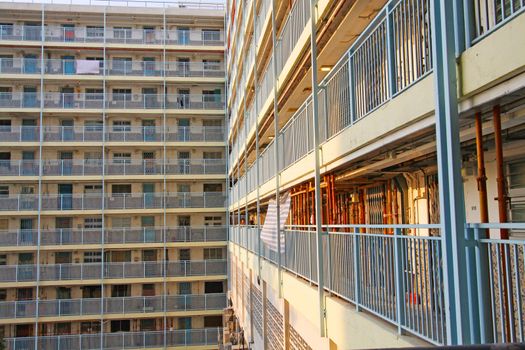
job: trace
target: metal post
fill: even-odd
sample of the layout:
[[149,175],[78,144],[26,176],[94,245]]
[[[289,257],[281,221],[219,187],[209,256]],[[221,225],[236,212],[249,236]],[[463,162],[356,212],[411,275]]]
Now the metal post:
[[[37,229],[37,246],[36,269],[36,304],[35,317],[34,332],[35,336],[34,349],[38,350],[38,327],[39,309],[40,277],[40,256],[41,234],[41,222],[42,200],[42,187],[43,165],[43,142],[44,138],[43,129],[43,119],[44,97],[44,52],[45,30],[45,4],[41,3],[41,36],[40,81],[40,94],[39,135],[39,166],[38,189],[38,206]],[[20,195],[18,202],[20,205]]]
[[103,51],[104,68],[103,75],[103,103],[102,107],[103,111],[102,115],[103,121],[102,126],[103,130],[102,141],[102,179],[101,218],[102,227],[101,231],[101,267],[100,276],[101,280],[100,317],[100,349],[104,349],[104,281],[105,259],[104,253],[105,237],[105,214],[104,216],[106,192],[105,191],[105,176],[106,170],[105,151],[106,133],[107,128],[106,121],[106,94],[107,56],[106,47],[107,49],[107,8],[105,5],[103,16],[104,40]]
[[281,235],[280,212],[280,187],[279,154],[279,128],[278,105],[278,87],[277,64],[277,56],[276,51],[277,47],[276,38],[276,0],[272,0],[272,15],[271,13],[272,29],[273,55],[273,63],[272,61],[274,79],[273,86],[273,98],[274,134],[274,153],[275,175],[275,190],[276,212],[276,223],[277,245],[277,258],[278,280],[279,287],[278,294],[281,299],[282,295],[282,280],[281,251]]
[[315,171],[314,181],[315,189],[315,220],[317,248],[317,266],[318,288],[320,331],[320,337],[326,337],[326,309],[324,291],[323,247],[322,217],[321,212],[322,202],[321,198],[320,177],[320,158],[319,135],[319,128],[317,127],[319,123],[318,108],[319,104],[318,99],[318,92],[317,55],[317,37],[316,12],[317,8],[316,4],[316,0],[310,0],[311,24],[311,36],[310,38],[311,50],[312,90],[312,117],[314,149]]
[[256,175],[256,210],[257,216],[256,220],[257,230],[257,264],[258,268],[257,273],[257,277],[259,280],[261,273],[261,258],[260,215],[260,173],[259,134],[258,107],[257,96],[257,46],[256,23],[256,1],[252,0],[253,8],[253,29],[254,61],[253,76],[254,74],[254,88],[253,95],[255,119],[255,149],[256,155],[255,159]]
[[444,299],[446,312],[446,344],[460,344],[469,343],[469,333],[464,331],[469,329],[468,314],[468,307],[469,301],[467,297],[466,273],[465,234],[465,213],[463,187],[461,175],[461,158],[459,132],[459,123],[454,36],[454,23],[445,19],[454,17],[454,5],[452,1],[431,0],[431,10],[432,39],[435,86],[435,100],[437,160],[440,188],[439,192],[441,229],[443,250]]
[[[166,71],[167,67],[166,60],[166,47],[167,31],[166,8],[164,3],[163,8],[163,65],[162,69],[163,79],[163,106],[162,104],[163,112],[163,198],[167,198],[167,183],[166,164],[167,160],[166,151],[167,151],[166,142],[167,137],[166,132],[167,127],[166,122],[166,101],[167,97],[166,90]],[[167,253],[167,239],[166,235],[167,225],[167,201],[163,199],[163,225],[162,229],[163,235],[163,251],[162,264],[161,268],[163,276],[163,346],[165,350],[167,347],[167,267],[165,261]]]

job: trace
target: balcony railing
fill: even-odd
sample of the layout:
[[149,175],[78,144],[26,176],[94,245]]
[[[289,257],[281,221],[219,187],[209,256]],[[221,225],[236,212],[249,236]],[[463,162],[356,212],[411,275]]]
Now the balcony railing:
[[[224,193],[220,192],[169,192],[167,193],[141,193],[108,195],[96,194],[43,194],[41,197],[41,210],[45,211],[54,210],[101,210],[103,201],[105,209],[110,210],[182,208],[224,208],[226,204],[226,197]],[[39,209],[38,202],[38,195],[30,194],[21,194],[1,198],[0,204],[0,211],[36,211]]]
[[216,294],[209,294],[150,296],[98,298],[44,300],[34,301],[36,300],[20,301],[8,301],[0,302],[0,319],[34,318],[37,315],[36,310],[38,306],[38,317],[79,316],[109,314],[151,313],[183,311],[206,310],[221,310],[226,307],[226,296],[223,292]]
[[24,350],[37,348],[42,349],[92,350],[103,348],[106,349],[127,349],[150,348],[178,347],[197,346],[217,346],[217,340],[222,332],[222,328],[209,328],[205,329],[170,330],[160,331],[124,332],[111,333],[85,334],[29,337],[9,338],[5,340],[8,350]]
[[[184,142],[188,141],[197,142],[217,142],[224,141],[224,128],[221,126],[173,126],[169,125],[165,128],[158,126],[108,126],[99,125],[95,126],[44,126],[43,135],[44,142],[103,142],[105,133],[105,142]],[[38,126],[0,126],[0,142],[39,142],[40,131]]]
[[[223,94],[176,94],[172,95],[152,94],[107,94],[105,100],[103,94],[99,93],[72,93],[46,92],[44,95],[44,108],[55,109],[102,109],[105,101],[107,109],[183,109],[206,109],[223,110],[224,106]],[[40,108],[40,93],[34,92],[2,92],[0,95],[0,108]]]
[[[104,64],[107,68],[105,72],[107,76],[126,76],[159,77],[224,77],[224,67],[222,63],[204,62],[150,61],[123,61],[113,60],[99,61],[99,66],[97,70],[92,70],[87,72],[81,68],[85,60],[78,59],[44,59],[44,73],[52,75],[104,75]],[[41,62],[39,58],[0,58],[0,74],[40,74],[41,70],[40,66]]]
[[152,278],[175,277],[207,276],[226,275],[226,260],[203,260],[201,261],[181,261],[149,262],[96,263],[42,264],[39,266],[30,264],[26,265],[6,265],[0,266],[0,282],[31,282],[37,280],[37,270],[38,272],[40,281],[63,281],[80,280],[101,279]]
[[[436,344],[446,344],[446,315],[443,240],[439,231],[440,225],[330,225],[323,228],[327,233],[322,237],[324,285],[326,290],[370,312],[408,332]],[[506,229],[524,232],[525,223],[498,224],[467,224],[467,250],[468,287],[471,294],[469,305],[473,321],[470,331],[474,343],[524,342],[524,319],[525,304],[523,289],[525,282],[525,240],[504,240],[487,238],[489,229]],[[317,234],[314,226],[291,226],[284,230],[282,237],[281,261],[285,269],[317,284]],[[230,233],[230,240],[256,254],[260,254],[269,261],[276,263],[279,252],[271,249],[260,238],[260,233],[256,227],[246,226],[232,226]]]
[[[224,242],[227,238],[226,227],[222,226],[186,227],[119,227],[92,229],[44,229],[40,231],[40,246],[51,246],[105,244],[162,243],[189,242]],[[0,246],[37,246],[38,242],[38,230],[34,229],[22,229],[18,230],[6,230],[0,231]]]
[[[42,176],[75,176],[118,175],[183,175],[204,174],[208,175],[217,174],[225,174],[226,168],[226,162],[222,159],[191,159],[169,160],[165,163],[161,160],[147,160],[113,161],[106,161],[104,165],[101,159],[76,160],[50,160],[46,159],[43,162]],[[24,160],[6,161],[0,160],[0,176],[39,176],[39,160]]]
[[[117,44],[164,45],[205,46],[224,46],[223,34],[223,30],[209,31],[196,29],[184,30],[167,30],[167,31],[151,29],[115,28],[108,27],[105,31],[103,26],[83,27],[64,27],[48,24],[45,27],[44,38],[46,42],[75,43],[113,43]],[[42,26],[16,25],[0,25],[0,41],[4,40],[9,41],[41,41]]]

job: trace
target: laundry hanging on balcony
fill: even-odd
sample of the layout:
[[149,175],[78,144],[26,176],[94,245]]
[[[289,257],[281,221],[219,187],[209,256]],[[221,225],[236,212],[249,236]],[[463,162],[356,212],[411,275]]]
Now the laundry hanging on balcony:
[[[277,251],[278,242],[277,235],[277,218],[276,201],[271,199],[268,206],[268,209],[263,227],[261,233],[261,238],[268,246],[270,250]],[[280,223],[280,250],[282,254],[285,249],[284,232],[284,225],[287,220],[289,214],[291,198],[288,192],[280,197],[280,215],[279,219]]]
[[99,72],[99,65],[100,65],[98,60],[76,60],[76,74],[98,74]]

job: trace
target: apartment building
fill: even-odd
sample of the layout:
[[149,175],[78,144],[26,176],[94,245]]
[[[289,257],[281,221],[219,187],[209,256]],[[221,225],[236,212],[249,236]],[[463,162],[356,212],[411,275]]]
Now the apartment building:
[[222,324],[222,312],[226,304],[226,181],[224,27],[225,6],[217,4],[161,2],[105,1],[58,3],[21,2],[0,2],[0,332],[8,349],[182,348],[215,349]]
[[[525,5],[522,1],[352,0],[228,1],[227,32],[229,191],[229,295],[236,318],[230,318],[228,333],[232,344],[249,344],[252,349],[332,349],[377,348],[524,341],[524,209],[525,51]],[[277,230],[279,220],[286,224]]]

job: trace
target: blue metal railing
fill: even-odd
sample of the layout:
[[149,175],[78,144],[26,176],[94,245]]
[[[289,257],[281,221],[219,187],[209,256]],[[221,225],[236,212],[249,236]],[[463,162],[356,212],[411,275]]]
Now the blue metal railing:
[[[357,309],[365,310],[397,326],[399,331],[413,334],[433,344],[447,344],[444,266],[441,235],[431,235],[438,233],[441,225],[325,225],[323,239],[323,268],[325,279],[325,290],[354,304]],[[489,229],[525,230],[525,223],[513,224],[466,224],[469,279],[469,290],[462,293],[469,293],[471,326],[469,331],[473,342],[478,343],[503,342],[524,342],[525,327],[525,240],[505,240],[486,238]],[[284,232],[285,250],[280,252],[284,268],[291,273],[313,283],[317,282],[316,230],[314,226],[288,226]],[[255,226],[230,226],[230,240],[257,255],[260,249],[262,258],[276,264],[278,252],[270,250],[264,242],[259,240],[259,232]]]

